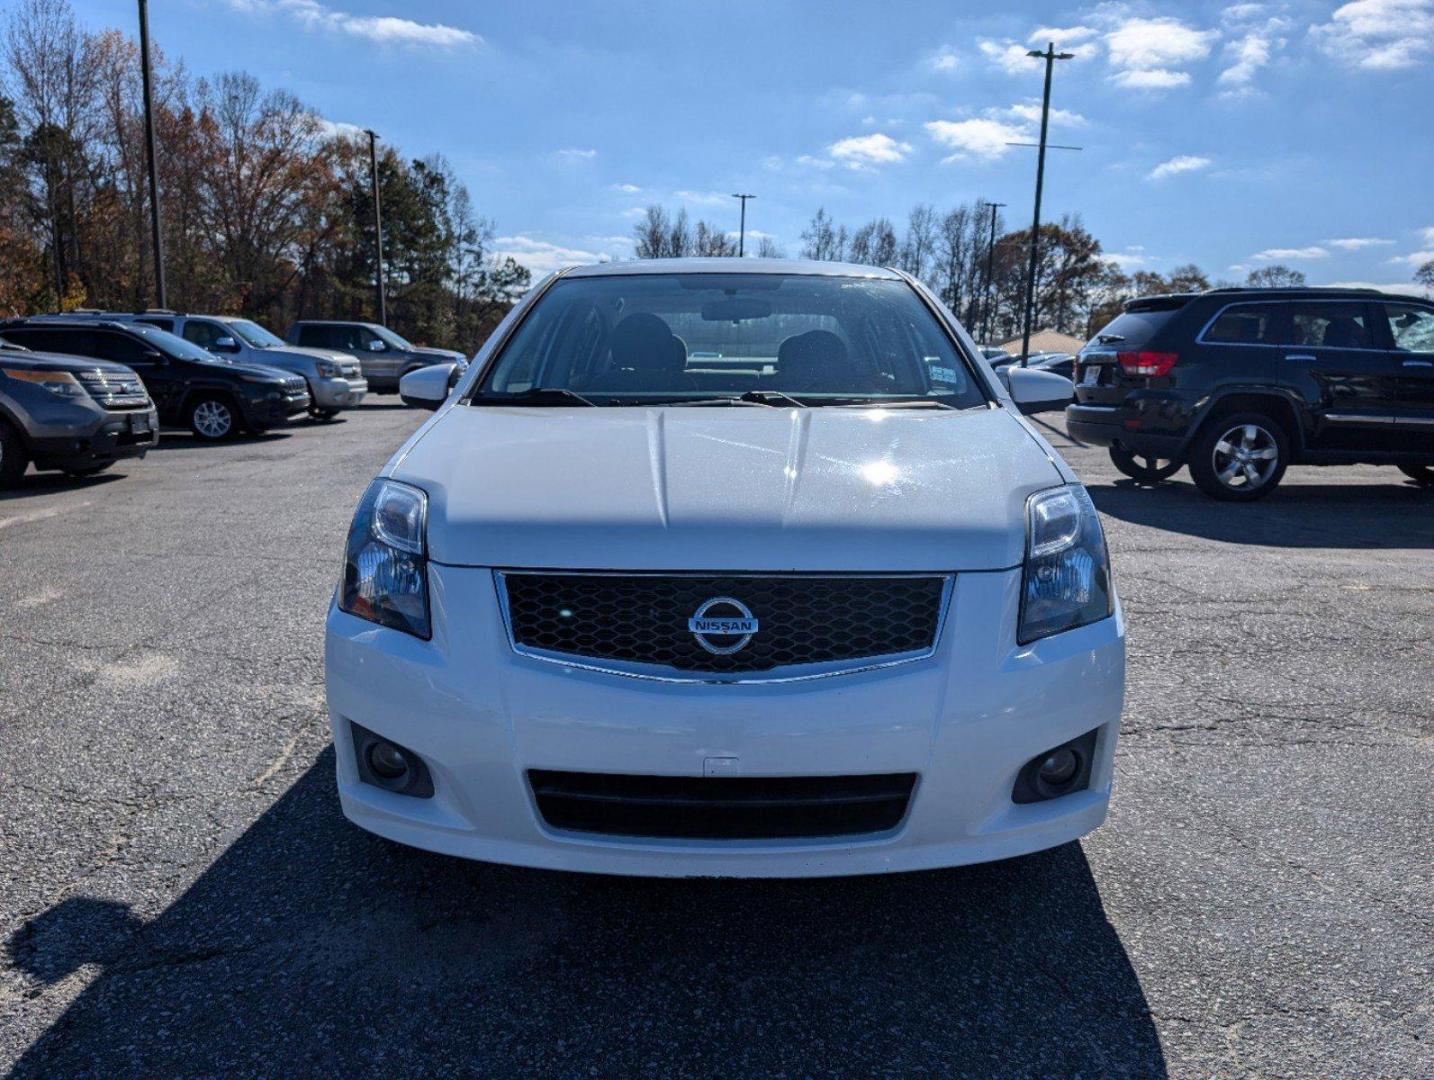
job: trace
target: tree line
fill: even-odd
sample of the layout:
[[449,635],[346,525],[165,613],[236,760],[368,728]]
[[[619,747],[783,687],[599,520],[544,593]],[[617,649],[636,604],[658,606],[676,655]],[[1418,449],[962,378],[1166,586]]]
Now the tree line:
[[[367,138],[355,130],[339,131],[285,90],[264,88],[245,72],[198,78],[151,46],[162,231],[169,305],[180,310],[249,315],[281,332],[297,317],[377,319],[375,246]],[[0,52],[0,315],[91,308],[130,310],[146,307],[155,295],[145,156],[139,46],[119,30],[88,31],[79,25],[67,0],[22,0],[4,26]],[[387,145],[377,159],[390,324],[412,339],[472,351],[530,282],[526,268],[492,255],[493,224],[476,211],[469,192],[440,155],[409,159]]]

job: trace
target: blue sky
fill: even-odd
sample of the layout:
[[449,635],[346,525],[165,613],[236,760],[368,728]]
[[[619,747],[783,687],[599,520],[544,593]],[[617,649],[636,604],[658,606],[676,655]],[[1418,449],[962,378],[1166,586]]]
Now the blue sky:
[[[658,201],[735,229],[737,190],[756,193],[747,222],[795,256],[801,229],[818,205],[849,224],[883,213],[899,223],[918,200],[944,207],[980,196],[1007,203],[1012,228],[1029,222],[1035,151],[1004,145],[1033,138],[1043,69],[1023,51],[1052,39],[1078,57],[1057,66],[1052,140],[1084,148],[1050,153],[1045,218],[1074,211],[1127,269],[1196,262],[1214,276],[1233,278],[1276,260],[1299,268],[1317,282],[1408,283],[1418,262],[1434,258],[1434,118],[1434,0],[1357,0],[1351,3],[1033,3],[1019,8],[955,2],[604,1],[512,4],[418,0],[151,0],[155,38],[199,76],[239,68],[293,91],[331,122],[372,127],[412,157],[440,151],[452,162],[509,251],[535,269],[631,254],[631,227],[639,207]],[[86,25],[133,27],[130,0],[76,0]]]

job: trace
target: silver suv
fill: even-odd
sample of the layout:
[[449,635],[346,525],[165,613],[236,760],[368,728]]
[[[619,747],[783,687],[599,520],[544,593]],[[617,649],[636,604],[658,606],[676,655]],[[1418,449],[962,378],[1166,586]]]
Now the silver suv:
[[174,333],[216,355],[236,362],[274,367],[302,376],[307,381],[311,399],[309,414],[316,419],[329,420],[344,408],[356,407],[363,399],[369,388],[358,361],[346,353],[329,349],[299,347],[290,345],[254,321],[241,317],[153,312],[121,317],[129,321],[149,324]]

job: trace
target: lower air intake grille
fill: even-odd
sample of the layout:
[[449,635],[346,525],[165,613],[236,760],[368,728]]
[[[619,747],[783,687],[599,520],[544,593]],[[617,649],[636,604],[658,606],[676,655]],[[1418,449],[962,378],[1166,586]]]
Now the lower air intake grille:
[[895,828],[903,818],[917,777],[913,773],[819,777],[743,778],[707,778],[627,775],[531,770],[528,775],[542,818],[552,828],[599,834],[639,837],[701,839],[761,839],[833,837],[875,833]]
[[[792,665],[847,662],[932,649],[935,642],[946,582],[944,576],[809,576],[605,574],[509,572],[502,574],[514,644],[518,647],[589,658],[666,666],[682,670],[725,673],[759,671]],[[723,654],[703,648],[688,623],[713,598],[731,598],[746,606],[757,627],[744,644],[738,635],[707,634],[708,643],[733,651]],[[705,613],[715,618],[741,614],[731,603],[720,603]]]

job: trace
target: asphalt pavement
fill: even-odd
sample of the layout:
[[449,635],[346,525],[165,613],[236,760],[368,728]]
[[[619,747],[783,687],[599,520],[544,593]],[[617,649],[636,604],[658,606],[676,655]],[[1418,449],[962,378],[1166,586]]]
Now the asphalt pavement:
[[515,870],[408,851],[351,828],[339,813],[323,702],[322,625],[351,511],[366,482],[423,415],[380,397],[329,425],[304,423],[261,438],[208,447],[175,433],[145,460],[84,482],[32,475],[0,507],[0,1069],[21,1077],[297,1075],[1200,1077],[1433,1077],[1434,859],[1434,497],[1389,468],[1294,469],[1267,501],[1233,508],[1201,497],[1185,477],[1145,490],[1119,478],[1101,451],[1072,445],[1055,422],[1050,437],[1086,480],[1104,516],[1129,626],[1129,685],[1110,821],[1082,843],[1003,863],[913,875],[792,882],[634,880]]

